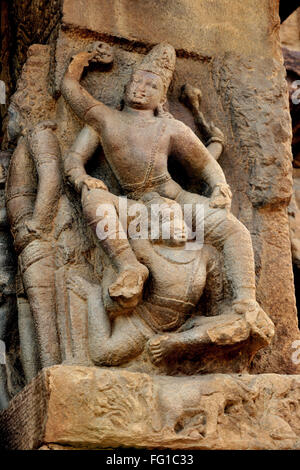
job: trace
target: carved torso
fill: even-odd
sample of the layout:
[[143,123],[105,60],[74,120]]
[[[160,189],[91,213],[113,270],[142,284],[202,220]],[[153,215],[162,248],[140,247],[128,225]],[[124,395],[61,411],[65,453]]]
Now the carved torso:
[[[161,245],[156,246],[145,240],[132,241],[138,260],[147,266],[151,273],[151,279],[144,295],[144,300],[141,305],[137,308],[140,315],[149,326],[155,331],[163,331],[177,329],[184,323],[187,317],[197,305],[201,297],[206,283],[207,275],[207,264],[210,253],[204,246],[202,250],[192,251],[187,251],[183,249],[166,248]],[[109,272],[104,273],[103,286],[105,291],[111,280]],[[113,318],[114,313],[109,306]]]
[[170,127],[167,119],[158,118],[142,121],[138,118],[123,112],[115,111],[112,115],[112,119],[108,118],[106,124],[98,130],[101,136],[101,140],[105,155],[118,181],[125,192],[129,193],[141,188],[145,189],[149,189],[169,178],[168,170],[167,166],[170,140]]

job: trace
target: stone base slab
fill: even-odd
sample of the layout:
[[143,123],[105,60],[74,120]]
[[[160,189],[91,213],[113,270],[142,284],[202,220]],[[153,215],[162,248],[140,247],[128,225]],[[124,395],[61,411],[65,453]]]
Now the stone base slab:
[[300,376],[269,374],[253,375],[243,374],[219,374],[185,377],[155,376],[119,369],[76,366],[55,366],[44,370],[12,400],[8,409],[0,413],[1,448],[14,449],[60,448],[87,449],[114,448],[118,447],[188,449],[300,449]]

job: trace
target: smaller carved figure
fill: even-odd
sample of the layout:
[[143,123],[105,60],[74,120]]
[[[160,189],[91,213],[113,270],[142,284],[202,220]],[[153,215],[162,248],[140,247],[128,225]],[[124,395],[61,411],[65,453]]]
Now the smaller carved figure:
[[[150,279],[142,302],[137,307],[125,310],[120,308],[119,304],[111,299],[109,288],[116,275],[110,264],[103,270],[102,288],[77,275],[69,279],[69,287],[78,295],[87,300],[88,306],[88,332],[89,352],[94,364],[101,366],[115,366],[123,364],[139,355],[147,348],[151,360],[156,366],[173,358],[199,360],[209,344],[220,346],[237,344],[248,339],[253,332],[257,333],[264,344],[269,342],[274,332],[272,323],[262,309],[252,317],[248,314],[245,318],[235,313],[225,313],[219,310],[223,296],[222,271],[217,250],[206,244],[202,249],[190,251],[185,250],[186,240],[182,218],[176,218],[176,210],[172,223],[171,237],[167,240],[161,239],[155,241],[149,239],[132,240],[132,246],[137,259],[146,265],[150,273]],[[205,297],[206,305],[210,305],[209,317],[204,316],[200,304],[201,296]],[[152,197],[164,201],[158,194],[152,192]]]

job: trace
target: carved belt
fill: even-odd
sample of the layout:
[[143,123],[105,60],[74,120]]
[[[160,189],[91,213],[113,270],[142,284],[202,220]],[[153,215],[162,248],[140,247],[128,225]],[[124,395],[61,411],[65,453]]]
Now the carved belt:
[[170,308],[160,306],[147,302],[146,302],[137,308],[140,316],[151,329],[156,332],[165,331],[169,331],[174,330],[180,327],[185,321],[185,314],[180,311],[177,311]]
[[149,180],[148,181],[146,186],[144,182],[140,183],[135,183],[130,185],[124,184],[122,184],[122,188],[129,197],[136,200],[143,196],[146,192],[154,191],[156,187],[170,180],[171,180],[171,175],[169,173],[165,173],[161,175],[160,175]]

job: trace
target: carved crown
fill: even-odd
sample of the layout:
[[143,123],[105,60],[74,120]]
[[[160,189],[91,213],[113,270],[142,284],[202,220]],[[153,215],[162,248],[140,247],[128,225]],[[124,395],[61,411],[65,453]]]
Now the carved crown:
[[173,46],[169,44],[158,44],[152,48],[150,52],[144,57],[142,61],[137,67],[137,69],[154,73],[160,76],[162,80],[164,85],[164,89],[165,93],[166,93],[170,84],[173,74],[175,68],[176,56],[175,50]]

